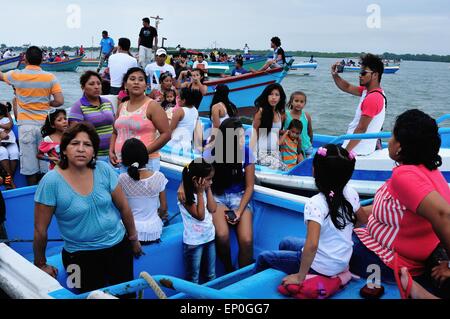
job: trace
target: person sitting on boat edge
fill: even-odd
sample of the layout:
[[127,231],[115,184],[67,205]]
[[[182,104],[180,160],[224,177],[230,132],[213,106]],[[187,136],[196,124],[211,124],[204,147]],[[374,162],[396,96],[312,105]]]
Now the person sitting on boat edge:
[[[294,118],[302,122],[302,130],[300,136],[302,143],[302,150],[304,154],[305,158],[311,157],[313,152],[313,136],[312,119],[310,113],[304,111],[305,106],[307,102],[307,97],[305,93],[301,91],[294,91],[291,95],[285,111],[286,116],[285,119],[283,129],[284,130],[287,130],[291,122]],[[283,130],[282,132],[280,133],[284,134]]]
[[100,144],[98,154],[98,159],[107,162],[109,161],[109,156],[110,140],[113,132],[114,116],[113,104],[107,99],[100,96],[103,86],[102,79],[98,73],[90,70],[88,70],[80,76],[80,85],[84,95],[76,102],[71,106],[68,118],[69,120],[69,126],[79,122],[86,121],[92,124],[95,128],[100,137]]
[[[450,190],[446,180],[438,168],[443,164],[439,153],[441,141],[436,121],[424,112],[415,109],[406,111],[397,117],[389,144],[389,157],[397,163],[392,173],[392,177],[377,191],[373,206],[364,207],[367,227],[355,229],[353,254],[350,263],[350,270],[357,275],[363,277],[369,276],[367,270],[369,265],[379,265],[381,272],[381,280],[394,283],[394,256],[398,253],[398,267],[406,267],[416,281],[439,296],[450,297],[450,270],[447,262],[436,265],[429,265],[429,260],[439,248],[439,242],[449,255],[450,249]],[[432,287],[431,279],[442,281],[442,287]]]
[[[184,227],[183,236],[183,253],[186,276],[187,280],[195,283],[199,283],[200,276],[204,276],[207,282],[216,278],[215,271],[216,252],[215,243],[215,229],[212,216],[216,213],[217,207],[216,201],[211,190],[211,186],[214,173],[214,167],[203,159],[196,159],[184,167],[182,174],[182,185],[186,199],[184,202],[178,201],[178,206],[181,213]],[[205,270],[201,274],[201,267]]]
[[[33,248],[35,265],[53,277],[57,277],[57,268],[47,264],[45,254],[47,243],[47,231],[54,214],[58,224],[60,233],[64,241],[64,247],[62,251],[62,260],[65,270],[71,265],[78,265],[81,272],[79,292],[87,292],[112,285],[133,280],[133,254],[137,257],[143,253],[138,239],[133,217],[125,196],[118,182],[118,177],[115,171],[106,163],[96,160],[99,143],[99,137],[92,125],[84,121],[68,129],[63,135],[60,148],[61,159],[57,167],[44,176],[37,188],[35,196],[35,223]],[[129,297],[135,296],[134,292]]]
[[271,39],[271,47],[274,51],[273,52],[273,58],[268,60],[263,67],[260,68],[259,71],[263,71],[268,69],[269,68],[276,68],[283,67],[286,63],[286,58],[284,49],[281,46],[281,41],[279,37],[276,36]]
[[246,74],[251,72],[249,71],[244,68],[243,67],[243,60],[241,59],[236,59],[235,64],[235,68],[232,70],[231,75],[221,74],[221,78],[222,76],[223,78],[233,76]]
[[[384,68],[383,61],[377,56],[369,53],[361,56],[361,69],[359,78],[360,86],[355,86],[340,77],[337,71],[339,63],[335,63],[331,69],[332,76],[335,83],[340,90],[353,95],[361,97],[358,107],[357,106],[353,121],[348,126],[347,134],[378,133],[382,130],[385,118],[387,102],[384,92],[380,85]],[[369,155],[375,151],[377,144],[377,139],[368,139],[364,140],[345,140],[342,146],[349,151],[353,150],[359,155]]]
[[[217,211],[213,216],[213,220],[216,231],[216,241],[217,253],[227,273],[234,271],[230,247],[230,228],[235,228],[239,247],[238,258],[238,264],[240,268],[244,267],[253,263],[253,237],[252,212],[250,203],[253,195],[255,182],[255,159],[251,150],[245,141],[245,132],[241,121],[237,117],[225,119],[220,127],[217,139],[222,142],[216,142],[213,149],[206,150],[203,155],[206,161],[212,162],[215,172],[211,188],[218,206]],[[178,188],[178,198],[182,203],[186,199],[183,187]]]
[[251,138],[250,147],[254,150],[256,149],[258,164],[274,170],[286,170],[287,166],[282,160],[279,148],[279,136],[282,125],[285,119],[285,109],[286,95],[282,86],[278,82],[267,86],[261,94],[255,101],[255,106],[257,110],[253,120],[253,130]]
[[280,138],[279,146],[280,144],[280,151],[283,162],[287,165],[288,170],[294,167],[305,159],[302,150],[302,145],[301,132],[303,128],[302,123],[298,120],[295,119],[290,122],[288,129]]
[[[355,154],[351,153],[339,146],[330,143],[318,149],[313,160],[313,172],[316,185],[320,193],[312,197],[306,202],[304,212],[304,221],[307,227],[306,239],[292,237],[288,237],[282,240],[277,251],[264,251],[257,258],[254,270],[255,274],[270,267],[284,272],[289,275],[284,277],[278,291],[296,298],[314,298],[314,296],[308,295],[307,291],[316,281],[321,281],[328,297],[337,291],[339,287],[349,281],[349,263],[352,253],[352,232],[355,225],[359,220],[360,206],[358,193],[351,187],[347,185],[353,173],[355,165]],[[332,278],[337,277],[343,280],[341,281]]]
[[122,154],[123,164],[127,169],[127,173],[120,174],[119,179],[119,184],[122,188],[132,211],[139,240],[142,245],[147,245],[159,243],[163,228],[163,221],[167,220],[168,215],[167,210],[167,203],[165,189],[168,181],[161,172],[154,172],[146,168],[149,159],[146,148],[143,142],[135,138],[131,138],[125,142],[122,148]]

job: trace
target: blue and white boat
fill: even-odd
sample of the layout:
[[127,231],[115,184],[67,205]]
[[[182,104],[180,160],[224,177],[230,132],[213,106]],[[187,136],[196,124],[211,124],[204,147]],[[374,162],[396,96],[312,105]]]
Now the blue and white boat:
[[292,64],[290,70],[289,74],[292,75],[308,75],[312,73],[318,67],[318,63],[316,62],[304,62],[302,63],[296,63]]
[[[389,156],[386,142],[382,150],[378,150],[367,156],[358,156],[357,159],[354,173],[350,182],[350,185],[357,190],[360,195],[365,196],[372,197],[375,193],[391,175],[392,171],[396,164]],[[312,176],[312,158],[303,161],[289,171],[279,171],[256,165],[256,181],[262,185],[286,191],[302,194],[310,194],[316,192],[316,188],[314,180]],[[338,137],[327,135],[314,134],[314,147],[317,148],[327,143],[340,144],[345,140],[352,139],[386,139],[391,136],[391,132],[383,132],[376,134],[359,134],[343,135]],[[450,184],[450,127],[442,127],[440,130],[442,142],[440,153],[443,164],[439,169]],[[194,153],[184,154],[181,152],[174,153],[169,147],[166,146],[162,149],[161,156],[162,161],[182,166],[186,165],[194,158],[199,155]],[[204,136],[210,136],[211,121],[206,118],[202,118],[202,124],[204,132]],[[248,125],[244,125],[247,138],[251,137],[252,131],[252,127]],[[450,118],[450,113],[438,119],[437,122],[441,123]]]
[[229,99],[240,109],[244,109],[249,107],[253,108],[255,99],[259,96],[267,85],[275,83],[281,83],[289,71],[289,68],[293,62],[292,60],[283,68],[278,68],[261,71],[214,80],[203,83],[208,86],[207,94],[203,98],[199,108],[199,112],[204,114],[209,113],[212,100],[217,85],[222,84],[226,84],[230,90]]
[[[58,268],[58,278],[54,279],[33,265],[32,243],[34,218],[33,213],[34,204],[33,200],[36,186],[7,191],[3,193],[8,208],[6,226],[10,241],[9,246],[0,243],[0,288],[12,298],[66,299],[105,298],[126,293],[143,291],[144,298],[153,299],[157,298],[154,290],[148,287],[157,285],[171,299],[236,299],[259,298],[269,299],[286,298],[277,292],[277,288],[285,274],[272,268],[254,275],[253,264],[224,276],[223,265],[217,260],[216,271],[218,278],[206,284],[198,285],[183,280],[184,275],[182,239],[183,228],[176,205],[176,191],[181,180],[181,167],[166,163],[161,163],[161,171],[169,180],[166,189],[168,200],[170,216],[175,217],[169,226],[163,229],[161,243],[143,247],[146,254],[134,262],[134,274],[135,280],[114,286],[101,289],[102,293],[95,292],[78,295],[68,287],[68,278],[63,267],[61,257],[62,244],[60,234],[55,220],[52,221],[48,231],[49,240],[46,251],[47,263]],[[304,204],[307,198],[277,191],[256,185],[252,201],[254,238],[254,257],[264,250],[276,249],[280,240],[287,236],[304,236],[306,232],[303,216]],[[353,278],[347,286],[331,298],[338,299],[360,299],[359,290],[366,284],[366,280]],[[383,283],[385,293],[382,298],[389,299],[401,297],[395,284]],[[230,242],[234,264],[237,264],[237,240],[233,229]],[[151,276],[157,283],[148,284],[152,281]],[[106,296],[103,293],[111,294]]]
[[0,71],[3,72],[9,71],[17,68],[21,57],[20,56],[17,56],[13,57],[4,59],[0,59]]

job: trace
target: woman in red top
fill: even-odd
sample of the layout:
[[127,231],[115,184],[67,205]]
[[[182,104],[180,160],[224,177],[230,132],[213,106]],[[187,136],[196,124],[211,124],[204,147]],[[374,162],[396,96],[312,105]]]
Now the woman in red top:
[[[365,207],[364,211],[367,218],[367,227],[355,229],[354,248],[353,254],[350,264],[351,271],[358,275],[366,277],[372,274],[374,270],[368,266],[376,264],[381,268],[381,281],[394,281],[394,274],[393,269],[395,253],[397,253],[399,268],[407,267],[412,276],[426,284],[429,278],[429,274],[423,277],[425,270],[425,262],[440,243],[450,253],[450,190],[447,182],[438,169],[442,162],[439,152],[441,141],[436,121],[426,114],[418,110],[410,110],[403,113],[397,118],[389,144],[389,156],[399,164],[393,170],[392,176],[376,193],[373,206]],[[433,270],[433,279],[441,279],[450,278],[450,269],[445,269],[442,265]]]

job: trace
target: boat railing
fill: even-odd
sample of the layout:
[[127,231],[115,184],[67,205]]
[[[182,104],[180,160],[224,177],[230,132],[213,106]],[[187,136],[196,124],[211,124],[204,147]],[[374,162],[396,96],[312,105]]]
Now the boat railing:
[[447,120],[450,120],[450,114],[446,114],[442,116],[437,119],[436,121],[438,125]]
[[[330,141],[330,144],[338,144],[346,140],[356,140],[377,139],[386,139],[391,137],[392,133],[393,132],[381,132],[377,133],[371,133],[351,134],[341,135]],[[441,135],[446,134],[450,134],[450,127],[447,128],[441,128],[440,127],[439,132]]]

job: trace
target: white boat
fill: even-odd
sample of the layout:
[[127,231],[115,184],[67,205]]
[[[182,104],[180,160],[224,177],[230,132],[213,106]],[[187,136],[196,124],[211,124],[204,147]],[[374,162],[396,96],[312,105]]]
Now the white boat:
[[316,62],[305,62],[301,63],[295,63],[291,66],[289,74],[296,75],[308,75],[312,73],[318,67],[318,63]]

